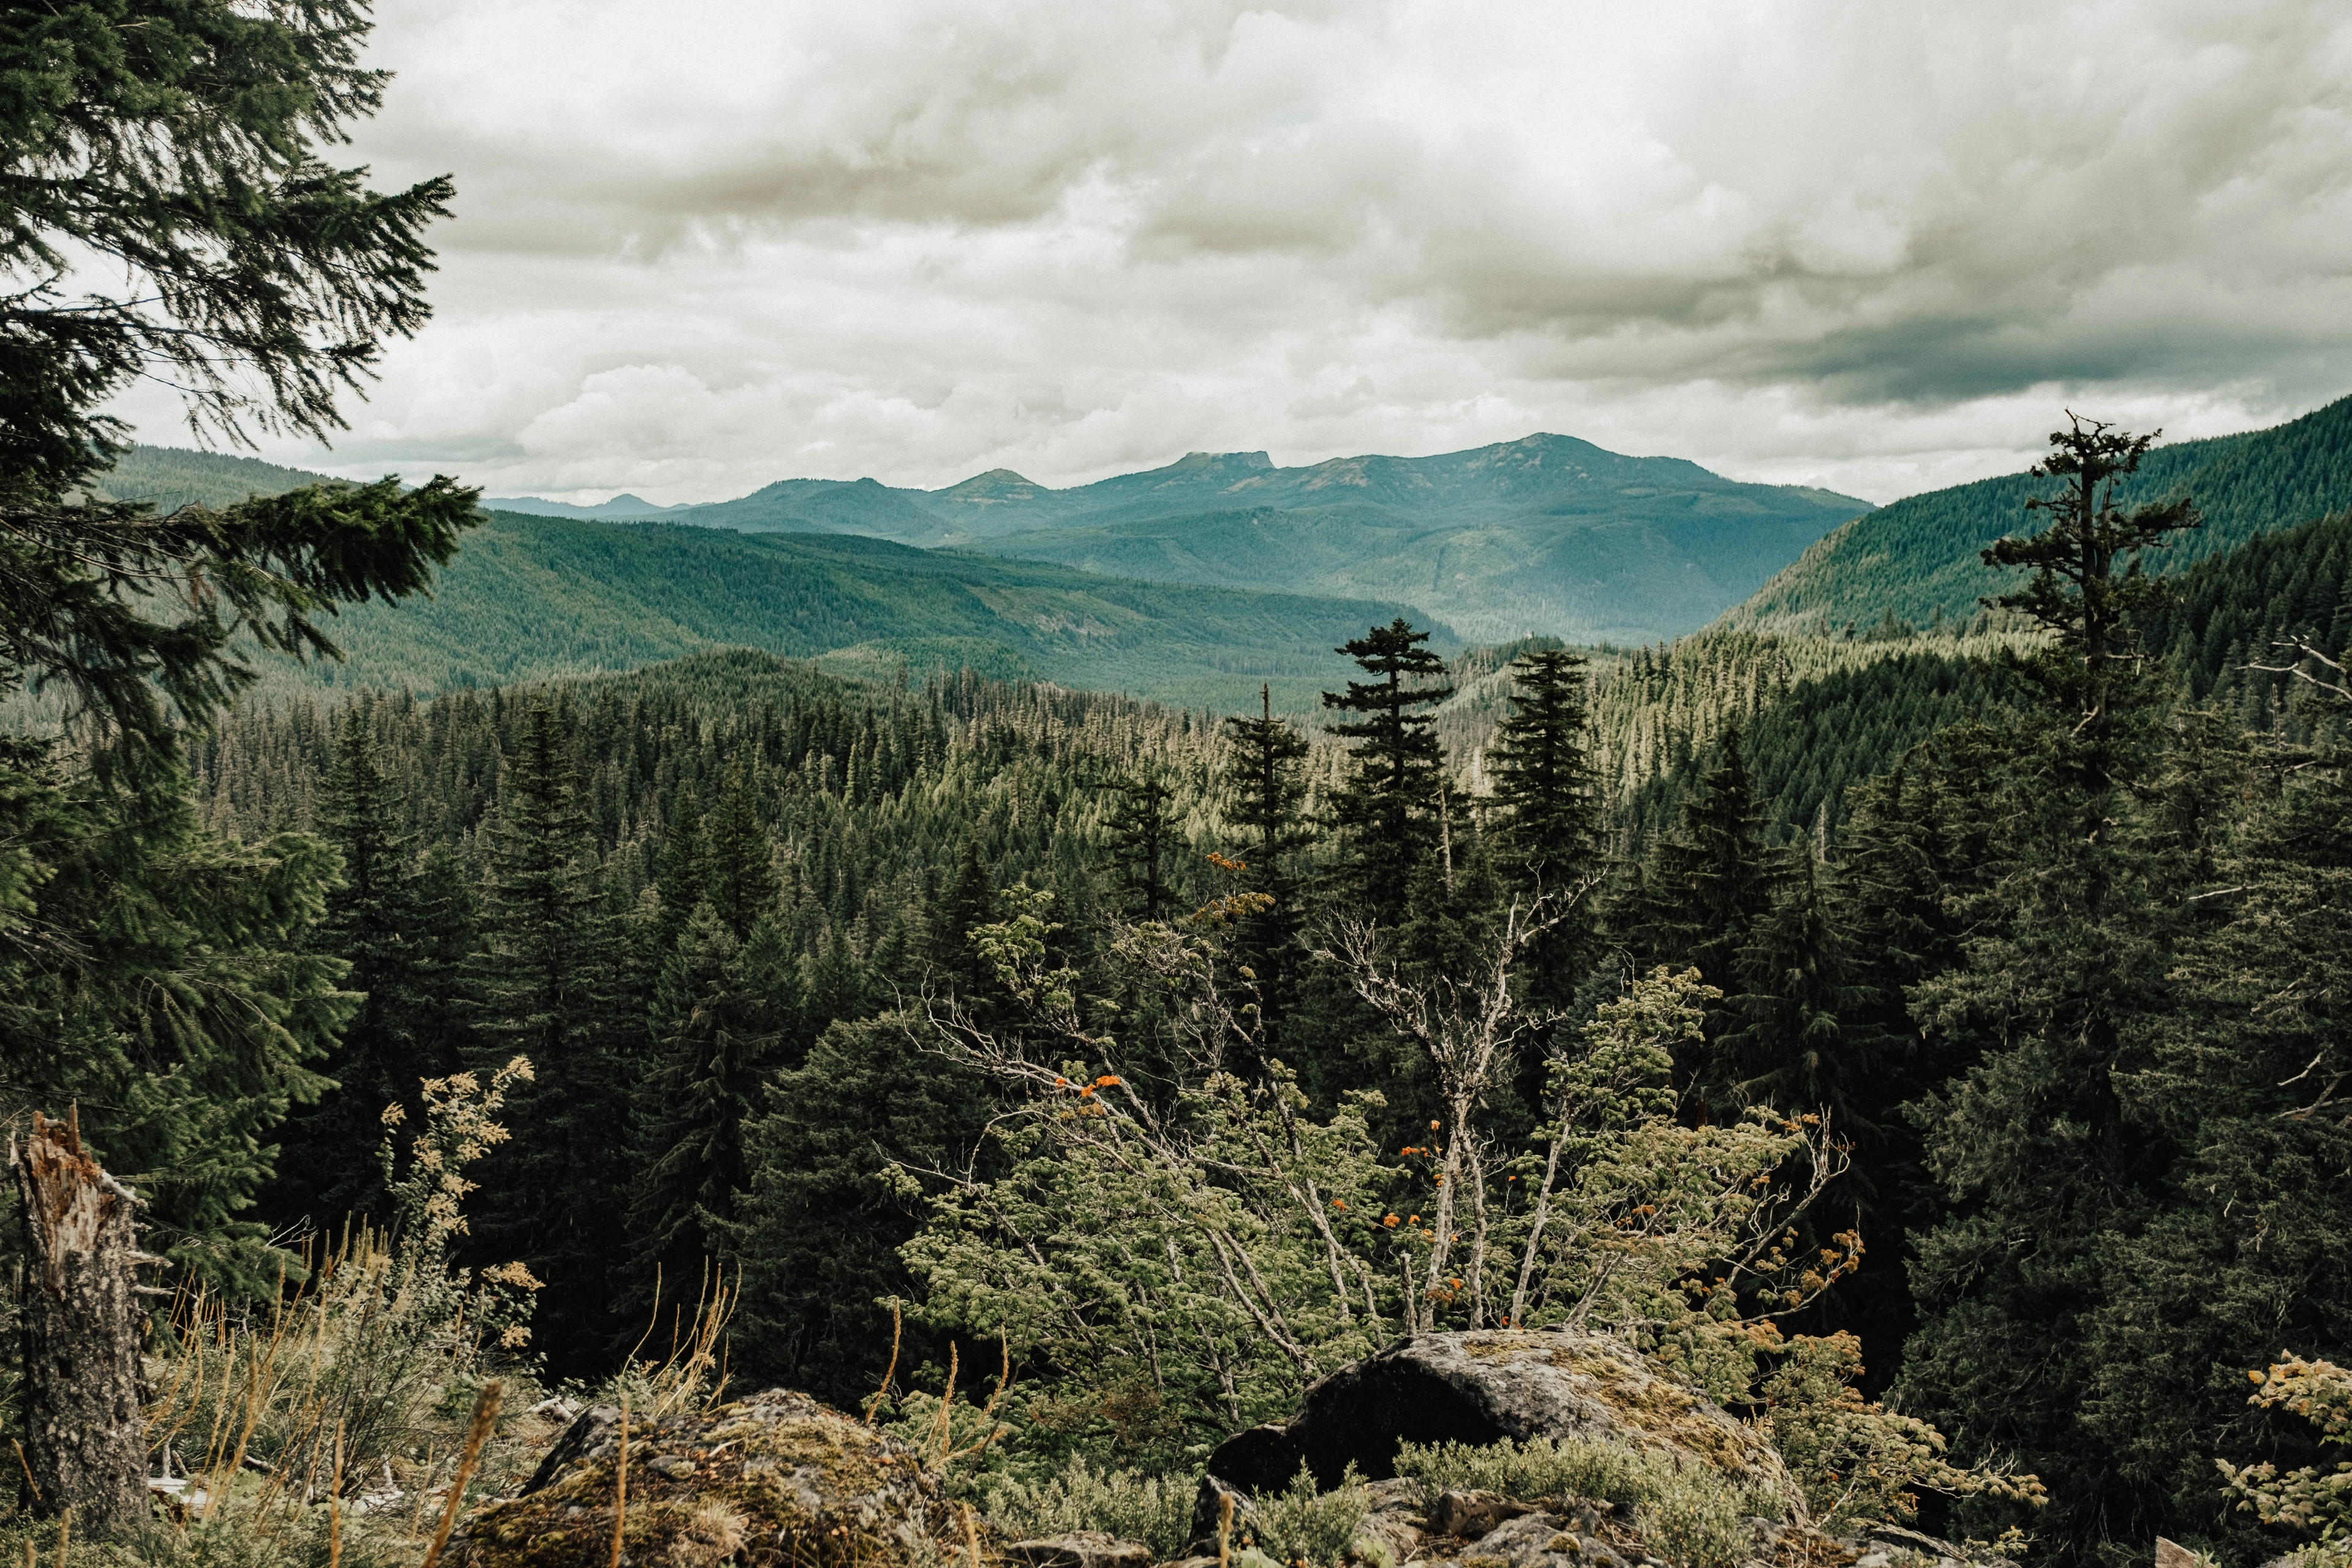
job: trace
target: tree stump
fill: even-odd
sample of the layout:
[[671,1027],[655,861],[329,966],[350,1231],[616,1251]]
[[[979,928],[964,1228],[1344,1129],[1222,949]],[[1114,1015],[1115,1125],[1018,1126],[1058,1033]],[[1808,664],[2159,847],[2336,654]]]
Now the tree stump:
[[55,1124],[36,1113],[30,1136],[21,1144],[12,1136],[8,1154],[19,1188],[27,1243],[23,1318],[27,1463],[35,1511],[50,1518],[70,1509],[78,1529],[95,1536],[149,1515],[140,1394],[137,1218],[140,1201],[82,1151],[76,1117]]

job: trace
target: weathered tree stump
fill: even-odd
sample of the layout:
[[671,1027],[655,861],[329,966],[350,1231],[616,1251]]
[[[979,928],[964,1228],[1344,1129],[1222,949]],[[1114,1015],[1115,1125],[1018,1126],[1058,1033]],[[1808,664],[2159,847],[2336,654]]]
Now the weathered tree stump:
[[82,1151],[76,1120],[53,1124],[36,1113],[29,1139],[10,1141],[9,1157],[21,1197],[27,1248],[22,1321],[27,1435],[26,1455],[36,1511],[48,1518],[71,1509],[78,1531],[96,1535],[148,1515],[144,1436],[140,1405],[137,1215],[140,1201]]

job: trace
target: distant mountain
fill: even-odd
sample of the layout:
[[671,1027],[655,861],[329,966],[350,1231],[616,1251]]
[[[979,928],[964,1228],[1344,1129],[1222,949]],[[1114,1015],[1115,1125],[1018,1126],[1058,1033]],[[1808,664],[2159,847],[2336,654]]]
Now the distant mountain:
[[[2027,499],[2051,493],[2051,481],[2016,473],[1908,498],[1861,516],[1817,542],[1721,621],[1724,626],[1765,630],[1849,622],[1876,623],[1888,615],[1920,625],[1937,614],[1960,619],[1975,614],[1980,597],[2000,592],[2005,576],[1984,565],[1979,552],[2003,534],[2036,532],[2044,524],[2024,510]],[[2131,505],[2177,494],[2190,495],[2205,516],[2205,527],[2147,558],[2151,571],[2167,574],[2226,552],[2253,537],[2352,507],[2352,397],[2269,430],[2156,447],[2121,493]]]
[[484,508],[519,514],[567,518],[592,521],[625,521],[660,517],[679,509],[654,504],[632,494],[623,493],[604,502],[584,506],[532,497],[514,498],[483,498]]
[[1001,468],[936,491],[896,489],[874,481],[783,480],[738,500],[679,509],[672,520],[761,531],[848,532],[1075,565],[1151,580],[1402,599],[1481,639],[1546,634],[1578,640],[1645,640],[1694,629],[1750,592],[1828,529],[1866,509],[1868,503],[1822,490],[1730,481],[1685,459],[1624,457],[1568,437],[1539,435],[1492,447],[1429,458],[1356,457],[1292,469],[1276,467],[1265,453],[1194,453],[1163,468],[1057,491]]

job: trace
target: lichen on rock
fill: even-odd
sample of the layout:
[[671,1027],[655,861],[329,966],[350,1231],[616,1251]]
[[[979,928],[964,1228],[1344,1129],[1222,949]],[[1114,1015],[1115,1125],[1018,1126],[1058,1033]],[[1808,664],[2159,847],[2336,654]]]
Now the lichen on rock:
[[[984,1560],[994,1556],[985,1525],[943,1496],[912,1448],[803,1394],[775,1388],[713,1408],[631,1427],[622,1562],[630,1568],[712,1568],[722,1563],[761,1568],[926,1568],[981,1541]],[[618,1411],[602,1407],[582,1414],[558,1440],[520,1496],[486,1504],[466,1519],[443,1561],[450,1568],[605,1568],[612,1559],[620,1454]]]

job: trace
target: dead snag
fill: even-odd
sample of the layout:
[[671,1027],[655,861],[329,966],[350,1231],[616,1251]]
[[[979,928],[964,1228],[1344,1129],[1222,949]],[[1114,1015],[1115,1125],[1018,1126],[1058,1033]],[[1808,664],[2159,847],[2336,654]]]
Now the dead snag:
[[53,1124],[36,1112],[29,1139],[10,1138],[9,1157],[20,1194],[27,1247],[23,1312],[27,1467],[35,1510],[47,1518],[70,1512],[81,1530],[96,1537],[148,1515],[145,1448],[139,1394],[141,1319],[134,1269],[142,1258],[136,1246],[138,1199],[82,1151],[76,1120]]

